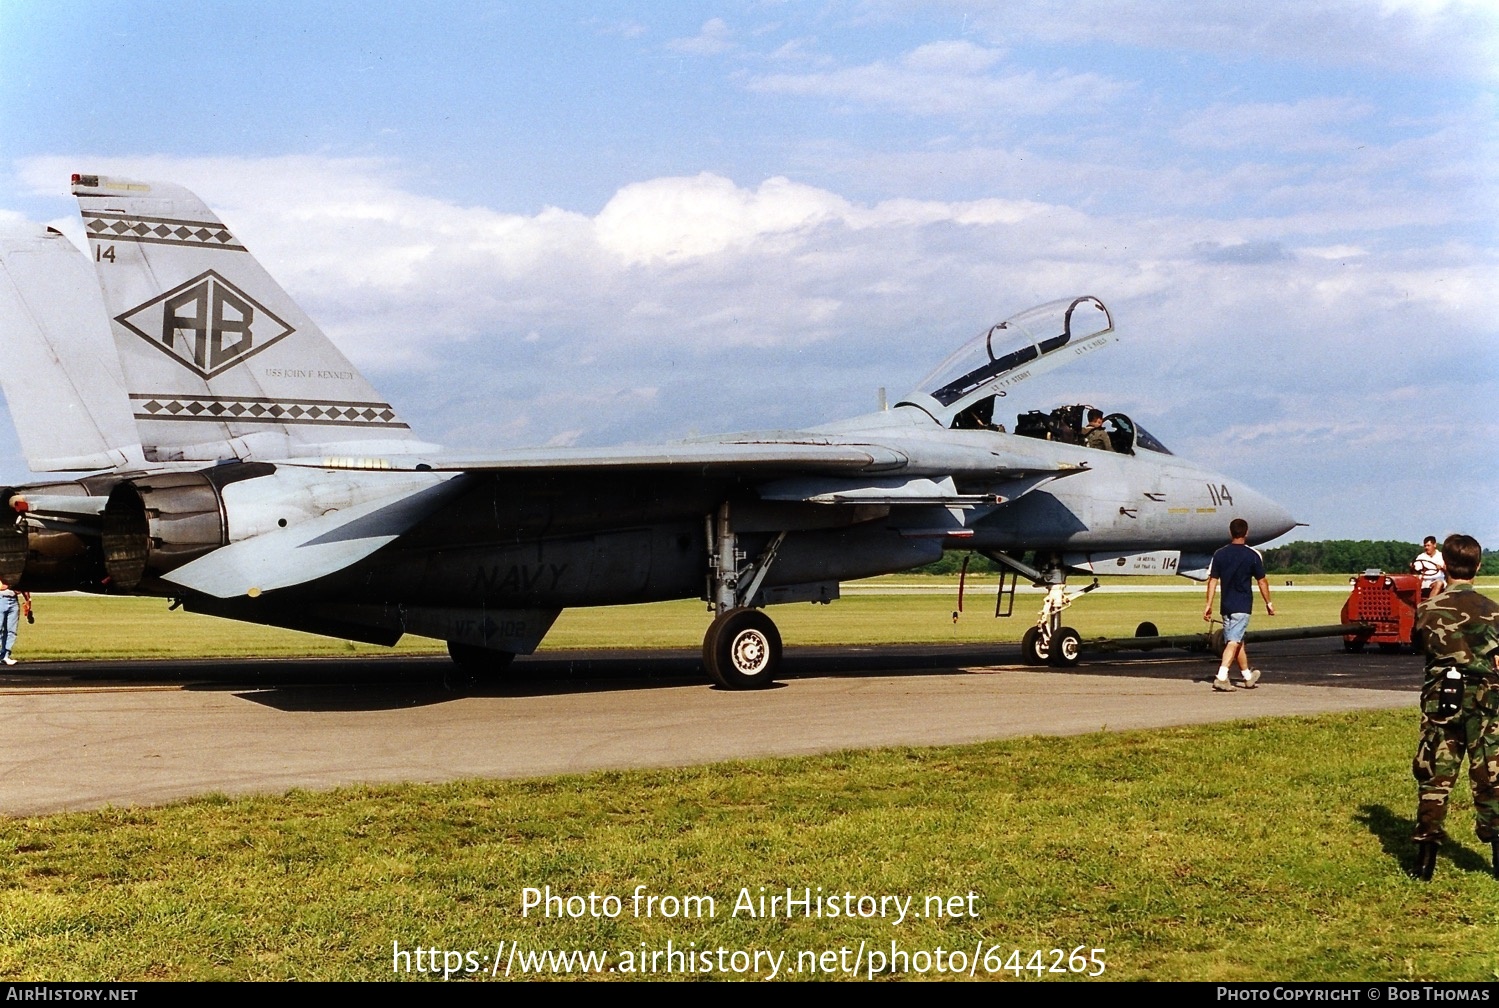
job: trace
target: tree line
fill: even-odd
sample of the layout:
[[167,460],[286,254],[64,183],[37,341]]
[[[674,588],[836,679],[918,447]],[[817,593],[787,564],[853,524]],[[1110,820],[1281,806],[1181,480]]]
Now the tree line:
[[[1422,550],[1420,543],[1388,540],[1329,540],[1312,542],[1294,542],[1262,551],[1267,571],[1290,574],[1357,574],[1369,569],[1377,569],[1393,573],[1409,572],[1411,562]],[[1486,572],[1493,572],[1499,562],[1499,551],[1485,550],[1483,554],[1483,566]]]
[[[1327,540],[1306,542],[1295,542],[1261,551],[1267,571],[1274,574],[1358,574],[1371,568],[1393,573],[1407,572],[1411,562],[1421,550],[1420,543],[1391,540]],[[969,558],[968,570],[972,573],[991,573],[999,569],[994,562],[978,553],[946,552],[939,561],[918,569],[917,573],[936,574],[955,574],[960,570],[965,556]],[[1499,571],[1499,551],[1485,550],[1483,564],[1485,573]]]
[[1295,542],[1261,551],[1267,571],[1288,574],[1356,574],[1372,568],[1388,572],[1407,572],[1413,559],[1422,550],[1419,543],[1390,540],[1327,540],[1310,542]]

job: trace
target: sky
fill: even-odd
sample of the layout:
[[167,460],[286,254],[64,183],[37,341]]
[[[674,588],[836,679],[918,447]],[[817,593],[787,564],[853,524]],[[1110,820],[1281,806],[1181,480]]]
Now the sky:
[[[200,194],[422,436],[452,451],[650,442],[730,430],[794,428],[870,411],[910,390],[955,347],[992,324],[1042,302],[1089,293],[1111,308],[1118,345],[1011,393],[1015,412],[1081,401],[1128,414],[1179,455],[1217,468],[1282,502],[1305,525],[1287,539],[1408,539],[1462,531],[1499,545],[1499,487],[1490,414],[1499,398],[1496,85],[1499,81],[1499,0],[1206,0],[690,2],[196,3],[0,0],[0,226],[50,224],[82,243],[70,172],[182,183]],[[0,481],[29,479],[12,425],[0,420]]]

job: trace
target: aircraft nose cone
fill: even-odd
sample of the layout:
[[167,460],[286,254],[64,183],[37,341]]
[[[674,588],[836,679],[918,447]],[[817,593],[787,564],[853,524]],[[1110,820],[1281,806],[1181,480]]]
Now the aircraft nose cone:
[[1235,511],[1248,522],[1252,541],[1261,542],[1272,540],[1295,528],[1298,524],[1292,515],[1280,504],[1257,491],[1245,490]]

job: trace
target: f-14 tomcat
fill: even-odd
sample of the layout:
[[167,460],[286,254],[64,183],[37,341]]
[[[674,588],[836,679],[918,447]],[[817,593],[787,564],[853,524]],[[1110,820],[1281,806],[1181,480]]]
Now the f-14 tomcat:
[[11,518],[0,523],[0,579],[31,591],[73,590],[168,597],[189,611],[387,645],[408,633],[442,639],[459,665],[492,669],[536,648],[563,608],[703,597],[714,615],[703,638],[706,669],[727,688],[762,688],[777,676],[782,642],[765,606],[837,598],[840,581],[925,566],[947,549],[977,550],[1051,589],[1025,645],[1029,661],[1075,664],[1079,635],[1060,624],[1070,570],[1201,575],[1232,517],[1246,517],[1258,543],[1294,527],[1283,508],[1234,479],[1185,462],[1122,413],[1108,418],[1109,448],[1082,446],[1083,406],[1024,413],[1009,433],[996,421],[996,404],[1025,379],[1116,341],[1113,318],[1102,302],[1087,295],[1040,306],[986,329],[888,410],[806,429],[711,436],[645,448],[508,450],[459,457],[422,442],[206,206],[181,186],[73,175],[91,252],[85,257],[57,231],[9,238],[0,249],[0,376],[32,471],[92,473],[0,491]]

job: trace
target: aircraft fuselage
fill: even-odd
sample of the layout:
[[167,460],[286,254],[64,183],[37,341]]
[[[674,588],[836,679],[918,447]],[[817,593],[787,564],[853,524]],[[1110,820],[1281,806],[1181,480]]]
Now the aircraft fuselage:
[[456,661],[488,668],[536,648],[562,608],[702,597],[716,614],[704,637],[705,667],[725,687],[760,688],[775,679],[780,639],[764,605],[834,599],[843,581],[923,566],[949,550],[979,550],[1050,589],[1044,644],[1064,630],[1054,617],[1067,571],[1111,565],[1195,574],[1238,516],[1249,521],[1252,543],[1276,537],[1294,524],[1277,505],[1235,480],[1180,460],[1129,418],[1077,404],[1019,413],[1007,434],[995,414],[1024,381],[1118,342],[1111,313],[1097,297],[1081,296],[1041,305],[992,326],[958,349],[890,410],[807,429],[736,434],[641,447],[509,449],[456,457],[422,441],[204,202],[183,187],[80,173],[72,177],[92,255],[83,256],[57,231],[0,243],[0,341],[21,366],[0,373],[29,461],[37,472],[108,471],[0,492],[16,519],[0,523],[0,581],[23,590],[76,590],[171,597],[191,611],[387,644],[409,632],[446,640]]

